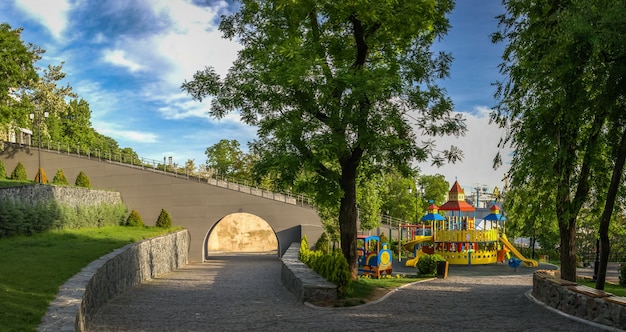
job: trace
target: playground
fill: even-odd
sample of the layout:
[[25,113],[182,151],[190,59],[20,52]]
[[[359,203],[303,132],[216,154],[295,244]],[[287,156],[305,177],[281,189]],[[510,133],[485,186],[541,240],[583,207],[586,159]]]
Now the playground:
[[[537,261],[524,257],[508,240],[505,233],[505,217],[500,214],[500,208],[495,204],[491,206],[489,214],[478,221],[474,215],[475,207],[466,202],[463,190],[456,181],[450,190],[448,201],[440,207],[433,204],[429,206],[428,213],[421,218],[422,224],[416,225],[400,225],[400,240],[404,242],[403,247],[414,255],[405,261],[405,266],[415,266],[421,257],[426,254],[439,254],[451,265],[483,265],[497,263],[508,263],[511,267],[516,268],[522,263],[528,267],[538,267]],[[403,234],[407,234],[407,239],[402,238]]]
[[420,224],[411,224],[399,225],[398,232],[398,239],[404,249],[411,254],[403,261],[400,253],[399,261],[393,263],[392,255],[388,243],[381,243],[380,236],[368,236],[362,235],[357,238],[357,250],[359,273],[379,277],[385,274],[391,274],[394,264],[397,272],[401,270],[399,264],[409,267],[415,267],[420,258],[429,254],[436,254],[441,256],[451,265],[463,266],[499,264],[516,270],[522,264],[527,267],[534,268],[538,267],[538,262],[523,256],[508,239],[505,233],[505,225],[506,219],[500,212],[500,208],[494,204],[490,207],[489,214],[479,219],[475,217],[475,207],[466,202],[464,193],[459,183],[455,182],[449,192],[448,201],[441,206],[431,204],[428,209],[428,213],[420,219]]

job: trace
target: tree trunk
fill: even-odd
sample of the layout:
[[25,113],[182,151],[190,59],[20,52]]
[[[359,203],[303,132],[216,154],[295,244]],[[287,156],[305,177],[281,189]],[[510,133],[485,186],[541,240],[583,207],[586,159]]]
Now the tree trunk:
[[575,219],[572,219],[565,225],[559,221],[559,227],[561,242],[560,254],[561,268],[561,278],[565,280],[576,281],[576,236]]
[[357,167],[358,163],[353,160],[342,162],[342,175],[340,183],[343,194],[340,204],[339,217],[340,236],[342,252],[348,262],[350,273],[353,280],[358,279],[358,270],[356,253],[357,219],[356,192],[356,187]]
[[614,208],[615,201],[617,196],[619,187],[621,182],[621,176],[623,172],[626,161],[626,128],[622,135],[617,157],[614,166],[610,185],[607,194],[605,206],[600,221],[599,229],[600,245],[600,262],[596,282],[596,289],[604,290],[606,278],[606,273],[610,251],[610,246],[608,232],[611,218]]

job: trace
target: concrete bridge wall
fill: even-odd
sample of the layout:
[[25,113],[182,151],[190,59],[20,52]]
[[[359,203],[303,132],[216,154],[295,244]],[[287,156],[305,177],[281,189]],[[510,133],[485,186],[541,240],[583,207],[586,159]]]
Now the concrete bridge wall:
[[[128,208],[137,210],[146,225],[154,225],[161,210],[165,209],[171,215],[173,224],[187,228],[191,236],[189,261],[204,261],[208,256],[207,245],[211,229],[223,218],[235,213],[246,213],[255,215],[267,222],[276,234],[278,242],[278,252],[281,256],[292,242],[299,242],[302,236],[306,235],[310,243],[315,243],[323,231],[321,221],[315,210],[306,207],[256,195],[244,193],[236,189],[230,189],[226,186],[213,185],[188,179],[184,176],[167,174],[161,171],[149,170],[91,157],[71,155],[65,152],[50,151],[41,149],[41,163],[50,182],[58,169],[62,169],[70,183],[74,182],[79,172],[83,170],[89,178],[93,189],[107,189],[120,192],[124,203]],[[4,163],[9,176],[18,162],[22,162],[30,179],[34,179],[38,166],[38,148],[6,143],[3,151],[0,152],[0,158]]]

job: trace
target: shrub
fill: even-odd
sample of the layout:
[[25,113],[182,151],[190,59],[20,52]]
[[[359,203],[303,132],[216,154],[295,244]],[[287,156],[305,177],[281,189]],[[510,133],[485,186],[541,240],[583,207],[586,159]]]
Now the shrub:
[[90,188],[91,187],[89,178],[86,175],[83,171],[80,171],[76,179],[75,184],[78,187]]
[[24,181],[28,180],[28,177],[25,169],[22,163],[18,161],[18,163],[11,174],[11,179],[14,180],[19,180]]
[[56,185],[69,185],[68,181],[62,169],[58,169],[53,179],[53,181],[52,183]]
[[436,254],[428,254],[421,257],[420,258],[417,263],[417,267],[420,275],[435,275],[437,268],[437,261],[445,261],[445,258],[443,256]]
[[319,238],[315,245],[315,249],[320,251],[326,254],[330,252],[330,240],[326,232],[323,232]]
[[309,249],[306,235],[302,239],[298,258],[306,265],[327,280],[337,285],[339,293],[344,293],[347,289],[351,281],[351,276],[348,263],[346,259],[340,250],[324,253],[320,250],[313,251]]
[[143,227],[144,225],[143,221],[141,217],[137,211],[133,209],[124,224],[124,226],[139,227]]
[[3,178],[7,178],[6,173],[6,167],[3,161],[1,159],[0,161],[0,177]]
[[156,227],[165,228],[171,228],[172,226],[172,222],[171,218],[169,214],[166,210],[162,209],[158,218],[156,222]]
[[[36,183],[40,183],[44,184],[48,183],[48,181],[47,177],[43,168],[39,168],[34,180]],[[40,175],[41,177],[41,182],[40,179]]]

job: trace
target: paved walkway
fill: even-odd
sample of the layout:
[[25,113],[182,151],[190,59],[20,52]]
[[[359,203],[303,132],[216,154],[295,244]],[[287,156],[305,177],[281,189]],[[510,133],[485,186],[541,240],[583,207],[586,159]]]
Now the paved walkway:
[[493,329],[505,331],[600,331],[601,329],[556,313],[534,302],[525,295],[532,288],[532,269],[520,268],[517,273],[503,264],[491,266],[451,267],[449,278],[413,284],[395,291],[379,302],[358,307],[344,308],[315,308],[297,302],[295,297],[280,284],[281,262],[274,255],[237,255],[216,257],[205,263],[193,264],[137,287],[131,291],[116,298],[100,310],[89,326],[89,331],[322,331],[371,331],[378,330],[413,331],[420,330],[443,331],[461,330],[478,331]]

